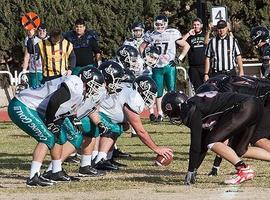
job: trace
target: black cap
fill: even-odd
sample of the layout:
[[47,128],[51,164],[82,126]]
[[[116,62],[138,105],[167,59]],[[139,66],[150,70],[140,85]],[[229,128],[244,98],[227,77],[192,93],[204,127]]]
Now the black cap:
[[227,27],[227,22],[223,20],[221,20],[217,22],[217,29],[222,29],[226,27]]
[[39,29],[46,29],[46,25],[43,23],[42,22],[38,28]]

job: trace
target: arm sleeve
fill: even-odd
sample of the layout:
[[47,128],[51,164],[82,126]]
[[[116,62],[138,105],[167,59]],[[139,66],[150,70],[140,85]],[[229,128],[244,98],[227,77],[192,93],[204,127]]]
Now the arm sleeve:
[[197,108],[194,113],[192,115],[190,121],[191,137],[191,141],[189,153],[189,162],[188,171],[194,171],[194,169],[198,167],[198,162],[200,162],[200,158],[202,139],[202,122],[201,113],[200,113]]
[[51,97],[48,103],[45,115],[46,119],[46,123],[48,124],[54,122],[55,116],[55,115],[61,104],[62,104],[70,99],[71,95],[67,86],[65,83],[62,83],[59,89],[54,92]]
[[74,52],[74,50],[72,50],[69,56],[68,63],[69,61],[69,69],[71,69],[75,68],[76,64],[76,56]]

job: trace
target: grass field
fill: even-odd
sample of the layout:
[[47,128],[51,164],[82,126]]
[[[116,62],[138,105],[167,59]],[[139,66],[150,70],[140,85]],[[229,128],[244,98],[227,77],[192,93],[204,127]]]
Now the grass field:
[[[123,195],[130,195],[134,193],[140,200],[139,195],[160,194],[164,195],[159,199],[166,199],[173,195],[185,193],[189,191],[195,192],[199,199],[208,193],[219,191],[223,192],[244,194],[247,190],[264,191],[268,190],[270,183],[270,172],[269,163],[260,161],[250,160],[246,162],[253,167],[257,173],[255,179],[247,182],[238,187],[229,187],[223,184],[223,181],[234,173],[234,168],[224,160],[218,177],[208,177],[207,174],[211,168],[214,157],[213,153],[209,153],[198,172],[197,183],[193,187],[183,186],[184,177],[187,170],[188,160],[189,138],[189,130],[183,126],[170,125],[166,122],[160,125],[150,124],[144,121],[145,127],[149,132],[151,136],[158,145],[171,147],[174,151],[174,160],[172,164],[167,167],[160,167],[154,166],[153,161],[156,155],[152,152],[137,138],[131,138],[128,132],[122,135],[118,141],[118,145],[123,151],[131,153],[132,158],[128,159],[119,159],[118,161],[129,166],[116,172],[108,172],[106,176],[99,178],[82,178],[80,182],[73,182],[66,184],[61,184],[48,188],[28,188],[24,185],[29,173],[32,152],[35,145],[35,141],[15,126],[11,124],[0,124],[0,133],[1,137],[0,144],[0,199],[17,199],[41,199],[41,196],[38,197],[34,195],[40,193],[44,195],[44,199],[63,199],[59,194],[75,194],[79,191],[81,199],[87,199],[88,196],[84,197],[88,192],[92,194],[100,194],[95,198],[100,199],[133,199]],[[72,175],[77,175],[78,169],[78,164],[64,164],[63,166],[68,173]],[[44,164],[42,171],[47,167],[50,159],[48,155]],[[268,197],[266,196],[260,196],[259,200]],[[115,198],[111,198],[112,193],[116,195]],[[245,199],[252,196],[247,195]],[[64,199],[70,199],[66,196]],[[259,192],[260,195],[265,193]],[[90,199],[94,199],[93,195]]]

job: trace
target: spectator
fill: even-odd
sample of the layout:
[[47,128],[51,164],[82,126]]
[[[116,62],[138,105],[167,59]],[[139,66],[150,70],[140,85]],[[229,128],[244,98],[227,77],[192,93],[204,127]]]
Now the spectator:
[[[205,67],[204,76],[204,80],[208,80],[211,72],[211,76],[215,76],[219,74],[236,75],[236,61],[239,69],[239,74],[240,76],[244,75],[243,65],[242,61],[241,50],[239,45],[237,39],[230,35],[228,31],[227,22],[223,20],[219,20],[217,24],[217,36],[212,38],[209,42],[206,51]],[[212,66],[209,66],[211,62]]]
[[[66,75],[70,75],[71,73],[71,69],[75,67],[76,59],[76,57],[73,50],[73,45],[65,39],[63,39],[61,30],[59,29],[55,29],[50,32],[50,38],[46,40],[43,40],[38,43],[38,45],[35,45],[35,51],[41,56],[43,68],[43,82]],[[28,51],[32,54],[34,50],[32,46],[32,41],[28,39],[28,45],[27,43]]]
[[[22,66],[23,70],[22,81],[27,82],[29,83],[29,87],[36,88],[40,85],[43,77],[42,72],[42,63],[41,59],[38,55],[30,54],[27,49],[27,43],[28,39],[29,39],[33,40],[35,45],[40,41],[42,40],[46,40],[48,37],[47,33],[46,26],[45,24],[41,24],[38,29],[37,31],[37,35],[35,34],[35,30],[33,31],[28,31],[28,35],[25,39],[25,43],[24,58]],[[26,72],[28,68],[29,72],[29,74],[27,77]]]
[[[145,48],[150,44],[156,46],[160,49],[161,54],[155,68],[153,68],[152,73],[152,77],[156,83],[158,89],[156,102],[156,106],[158,114],[156,121],[161,122],[163,118],[163,114],[161,108],[161,100],[163,95],[164,85],[166,85],[168,91],[172,91],[176,89],[176,68],[174,60],[176,53],[176,44],[183,48],[181,55],[179,56],[179,60],[182,61],[188,51],[190,47],[186,41],[182,39],[182,35],[177,29],[167,28],[168,24],[168,17],[161,15],[155,18],[154,24],[155,30],[146,32],[144,36],[144,42],[141,44],[139,49],[141,54],[142,54]],[[156,119],[155,118],[152,113],[150,116],[150,120]]]
[[202,20],[199,18],[197,18],[193,20],[193,28],[182,38],[187,41],[190,46],[190,49],[188,53],[188,57],[189,67],[188,72],[190,80],[193,86],[195,91],[204,81],[204,73],[205,55],[204,55],[206,47],[205,40],[205,34],[202,30],[203,26]]
[[81,67],[90,66],[99,66],[101,63],[102,58],[100,49],[98,43],[98,37],[95,31],[91,30],[87,30],[86,27],[85,21],[80,18],[75,21],[75,30],[73,31],[66,32],[63,34],[64,38],[73,44],[74,51],[76,56],[76,68],[72,72],[76,74],[81,68]]

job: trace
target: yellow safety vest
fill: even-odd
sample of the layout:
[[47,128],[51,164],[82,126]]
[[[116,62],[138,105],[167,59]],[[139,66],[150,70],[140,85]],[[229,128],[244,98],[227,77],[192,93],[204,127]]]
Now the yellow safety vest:
[[63,75],[67,72],[68,68],[68,59],[73,49],[73,45],[68,41],[65,39],[60,40],[58,43],[54,44],[48,39],[46,40],[43,40],[38,43],[39,48],[41,57],[42,58],[43,72],[43,76],[46,77],[61,75]]

